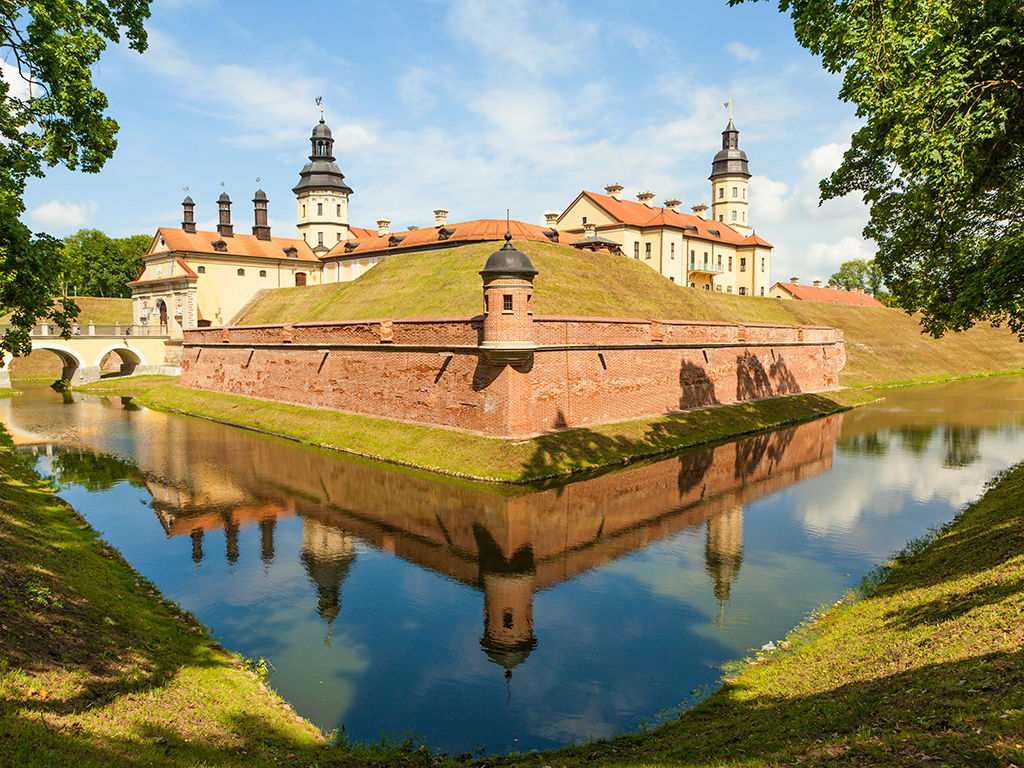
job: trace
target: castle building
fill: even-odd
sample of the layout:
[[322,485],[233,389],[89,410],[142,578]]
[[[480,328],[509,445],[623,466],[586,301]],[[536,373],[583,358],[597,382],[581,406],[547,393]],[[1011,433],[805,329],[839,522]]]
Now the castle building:
[[509,230],[514,239],[558,243],[584,250],[614,253],[640,260],[679,286],[751,296],[767,296],[770,285],[772,246],[754,233],[747,220],[749,165],[731,118],[722,136],[722,149],[715,155],[710,176],[712,199],[710,218],[705,204],[694,205],[690,214],[680,212],[681,201],[671,197],[658,207],[653,192],[638,193],[636,202],[623,199],[621,184],[608,185],[604,195],[583,190],[561,214],[547,213],[545,226],[494,219],[447,223],[448,210],[435,209],[435,226],[392,232],[389,219],[379,219],[375,230],[351,226],[348,219],[349,197],[354,193],[335,162],[332,133],[321,117],[311,134],[311,153],[293,190],[297,207],[297,238],[272,237],[268,219],[268,197],[261,188],[254,194],[252,234],[235,234],[231,216],[231,200],[225,192],[219,197],[217,232],[196,231],[192,197],[184,198],[181,228],[158,228],[144,257],[142,273],[132,283],[133,325],[178,337],[188,328],[227,325],[263,289],[353,281],[392,253],[418,253],[501,239]]

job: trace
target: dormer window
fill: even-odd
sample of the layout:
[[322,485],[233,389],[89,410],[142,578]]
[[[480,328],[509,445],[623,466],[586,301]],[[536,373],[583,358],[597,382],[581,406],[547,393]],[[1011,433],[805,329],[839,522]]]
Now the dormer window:
[[227,252],[227,244],[224,240],[212,241],[211,244],[216,252]]
[[283,251],[287,258],[298,258],[298,252],[296,248],[292,246],[284,247]]
[[389,239],[388,243],[388,247],[395,247],[399,245],[406,237],[392,234]]
[[456,232],[456,228],[448,228],[444,226],[438,227],[438,239],[441,241],[446,241]]
[[344,251],[346,254],[352,252],[359,247],[360,243],[350,242],[346,242],[344,247]]

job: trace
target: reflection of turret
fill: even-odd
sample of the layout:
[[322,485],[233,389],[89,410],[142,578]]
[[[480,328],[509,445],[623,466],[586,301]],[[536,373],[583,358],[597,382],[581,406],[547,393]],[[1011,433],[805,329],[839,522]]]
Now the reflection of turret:
[[732,584],[738,576],[742,560],[742,504],[707,519],[705,554],[706,569],[714,584],[714,593],[720,608],[720,613],[715,623],[721,626],[724,621],[724,608],[729,599]]
[[238,537],[240,528],[233,515],[229,512],[223,514],[224,520],[223,525],[225,533],[226,555],[227,559],[232,566],[237,562],[239,556]]
[[261,533],[261,558],[265,565],[269,565],[273,561],[275,552],[274,545],[274,536],[276,524],[276,518],[268,518],[260,521],[259,525]]
[[512,669],[522,663],[537,645],[533,632],[532,598],[535,587],[535,570],[532,546],[523,546],[507,559],[492,535],[481,524],[474,524],[474,534],[478,548],[479,569],[484,595],[484,634],[479,643],[490,659],[505,668],[506,679],[511,680]]
[[202,547],[204,532],[202,528],[196,528],[191,531],[192,549],[192,557],[193,561],[196,565],[200,564],[203,558],[203,549]]
[[355,551],[352,536],[337,527],[324,524],[308,517],[303,517],[303,544],[300,558],[310,578],[316,586],[318,597],[318,614],[330,625],[340,612],[340,589],[355,558]]

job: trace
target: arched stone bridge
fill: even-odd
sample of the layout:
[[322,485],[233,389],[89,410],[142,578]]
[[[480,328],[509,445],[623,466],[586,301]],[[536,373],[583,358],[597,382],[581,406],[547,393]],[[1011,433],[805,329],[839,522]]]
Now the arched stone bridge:
[[[108,353],[116,354],[121,361],[120,368],[122,374],[180,374],[180,364],[167,364],[168,359],[175,362],[180,353],[180,340],[173,340],[165,333],[154,333],[157,329],[146,326],[90,326],[75,329],[79,332],[67,339],[52,335],[47,326],[36,326],[31,333],[32,350],[46,350],[56,355],[62,362],[62,378],[74,384],[83,384],[101,379],[101,363]],[[0,387],[10,388],[9,366],[13,356],[4,352],[0,369]],[[175,348],[171,355],[167,354],[169,345]],[[0,325],[0,336],[7,329]]]

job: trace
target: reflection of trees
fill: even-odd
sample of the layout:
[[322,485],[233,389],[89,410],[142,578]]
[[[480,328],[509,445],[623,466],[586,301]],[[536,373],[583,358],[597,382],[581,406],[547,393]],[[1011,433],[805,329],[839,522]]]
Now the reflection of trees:
[[946,452],[944,466],[948,468],[960,468],[968,466],[981,458],[981,452],[979,446],[981,429],[977,427],[950,425],[944,429],[943,436]]
[[780,463],[782,458],[793,439],[795,432],[794,428],[765,434],[739,441],[736,446],[734,476],[740,480],[744,480],[752,475],[758,470],[765,459],[774,464]]
[[921,455],[926,451],[934,433],[935,426],[906,425],[892,430],[900,437],[902,446],[905,450],[915,455]]
[[101,454],[71,452],[63,453],[56,457],[53,466],[62,484],[71,483],[82,486],[91,492],[95,492],[108,490],[118,483],[125,481],[136,487],[144,487],[144,482],[138,468],[133,464],[115,457]]
[[884,440],[878,432],[859,434],[836,442],[836,449],[843,453],[850,455],[883,456],[887,453],[890,447],[888,441]]
[[686,494],[701,482],[714,461],[715,451],[711,449],[692,452],[679,457],[678,489],[681,497]]

